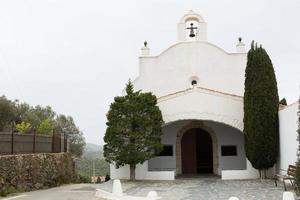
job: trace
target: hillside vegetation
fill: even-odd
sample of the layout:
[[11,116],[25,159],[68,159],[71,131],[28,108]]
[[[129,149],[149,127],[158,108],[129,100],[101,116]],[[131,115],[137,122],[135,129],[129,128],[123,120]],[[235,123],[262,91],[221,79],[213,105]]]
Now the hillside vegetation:
[[83,176],[89,177],[93,176],[93,165],[94,163],[95,171],[95,176],[102,176],[109,175],[109,165],[105,160],[103,156],[103,146],[98,145],[89,143],[87,143],[82,157],[76,161],[76,167],[77,173]]

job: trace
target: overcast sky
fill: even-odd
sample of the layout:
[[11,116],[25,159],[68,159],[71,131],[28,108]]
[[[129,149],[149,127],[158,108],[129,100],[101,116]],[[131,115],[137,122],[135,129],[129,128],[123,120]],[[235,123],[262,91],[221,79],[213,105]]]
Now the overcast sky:
[[148,41],[151,51],[155,55],[165,49],[176,41],[176,25],[180,18],[191,9],[202,15],[208,24],[208,40],[230,52],[235,51],[236,40],[240,35],[249,48],[250,41],[255,40],[266,48],[273,62],[276,73],[278,83],[280,98],[286,97],[289,103],[296,101],[299,95],[300,69],[300,0],[228,0],[224,1],[212,0],[177,1],[173,0],[118,0],[50,0],[0,0],[0,95],[5,95],[11,99],[18,99],[34,105],[50,105],[56,112],[73,116],[77,124],[84,133],[87,142],[102,144],[106,119],[105,114],[114,96],[119,95],[128,79],[136,77],[138,72],[138,57],[144,40]]

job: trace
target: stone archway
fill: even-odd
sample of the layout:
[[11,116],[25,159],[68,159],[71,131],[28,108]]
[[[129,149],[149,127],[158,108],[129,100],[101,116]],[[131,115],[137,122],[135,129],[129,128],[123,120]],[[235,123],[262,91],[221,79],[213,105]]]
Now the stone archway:
[[203,122],[199,121],[193,121],[191,122],[180,129],[177,134],[176,139],[176,174],[178,175],[182,174],[182,158],[181,149],[182,151],[181,145],[181,141],[184,134],[187,131],[194,128],[200,128],[206,131],[210,134],[212,140],[213,154],[213,172],[214,174],[218,174],[219,162],[218,149],[218,145],[217,138],[215,133],[211,128],[204,125]]

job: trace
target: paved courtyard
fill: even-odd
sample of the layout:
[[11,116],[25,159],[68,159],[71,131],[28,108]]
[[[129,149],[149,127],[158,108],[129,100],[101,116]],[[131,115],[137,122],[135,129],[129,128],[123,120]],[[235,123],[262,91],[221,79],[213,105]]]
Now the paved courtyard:
[[[281,183],[276,188],[273,180],[222,180],[217,177],[199,177],[195,178],[181,178],[174,181],[140,181],[136,182],[122,181],[122,186],[125,193],[129,195],[146,196],[149,191],[154,190],[158,192],[159,196],[161,196],[163,200],[228,200],[231,196],[235,196],[242,200],[282,200],[283,191],[283,187]],[[111,192],[112,186],[112,181],[98,185],[99,188]]]

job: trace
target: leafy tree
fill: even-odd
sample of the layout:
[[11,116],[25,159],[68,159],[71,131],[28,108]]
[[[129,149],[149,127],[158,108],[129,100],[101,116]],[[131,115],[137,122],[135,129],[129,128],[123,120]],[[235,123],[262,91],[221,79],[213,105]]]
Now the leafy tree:
[[16,130],[21,133],[29,133],[32,129],[31,124],[27,122],[22,122],[18,124],[16,124]]
[[[267,169],[272,167],[276,163],[278,152],[279,141],[278,120],[278,115],[279,103],[277,85],[276,79],[272,63],[266,51],[261,46],[259,47],[252,42],[251,48],[248,53],[248,58],[246,70],[245,81],[244,106],[244,134],[246,155],[254,168],[259,169],[261,177],[265,178]],[[261,172],[264,172],[263,176]]]
[[44,122],[47,121],[50,123],[48,124],[53,124],[56,113],[54,112],[50,106],[43,107],[38,105],[33,108],[30,109],[30,115],[28,116],[31,123],[34,127],[37,127]]
[[15,122],[17,131],[22,132],[36,131],[39,134],[44,134],[48,135],[53,133],[51,132],[58,132],[63,133],[69,136],[70,142],[70,152],[76,157],[81,157],[85,144],[85,140],[83,134],[76,125],[72,117],[63,115],[58,115],[54,112],[50,106],[43,107],[38,105],[34,107],[24,102],[20,102],[17,100],[11,101],[2,96],[0,99],[0,131],[1,131],[8,126],[10,122]]
[[53,132],[53,126],[48,119],[44,119],[46,120],[43,120],[40,124],[37,129],[37,133],[39,134],[46,135],[51,135]]
[[0,99],[0,131],[4,131],[3,130],[14,118],[13,102],[12,102],[5,97],[6,96],[1,96]]
[[137,164],[142,163],[159,153],[162,149],[161,140],[162,132],[161,128],[163,124],[163,121],[160,109],[157,105],[157,97],[151,93],[143,93],[140,91],[134,92],[132,83],[129,81],[126,87],[126,95],[124,96],[115,97],[107,115],[107,127],[104,139],[105,143],[104,148],[104,156],[108,162],[115,164],[117,168],[128,164],[130,167],[130,179],[135,181],[135,169]]
[[72,117],[63,115],[58,115],[55,120],[55,131],[58,132],[63,133],[67,135],[70,141],[70,153],[75,157],[81,157],[83,153],[85,145],[86,145],[85,139],[82,132],[79,129],[76,125]]

